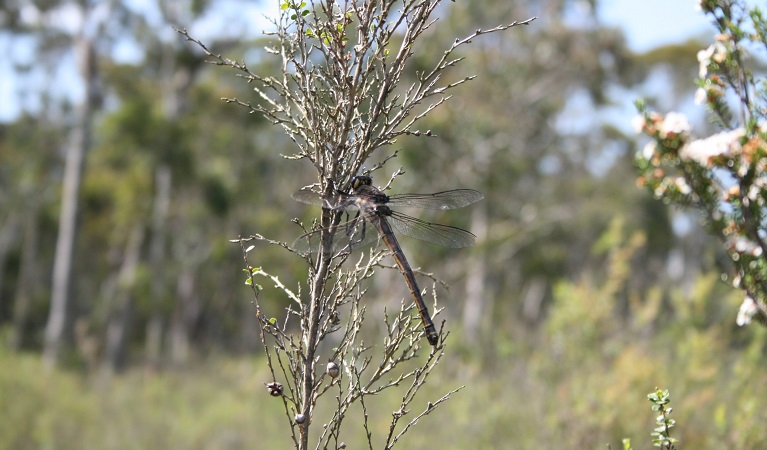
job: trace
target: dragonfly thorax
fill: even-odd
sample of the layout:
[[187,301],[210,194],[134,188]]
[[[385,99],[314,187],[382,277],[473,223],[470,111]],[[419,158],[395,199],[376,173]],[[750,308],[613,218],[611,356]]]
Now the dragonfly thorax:
[[356,177],[353,183],[353,192],[357,198],[355,200],[358,204],[358,206],[364,206],[360,204],[364,202],[365,206],[371,207],[374,205],[381,205],[389,202],[390,198],[380,190],[368,182],[364,183],[356,179],[359,178],[371,178],[369,177]]
[[377,205],[375,208],[375,213],[380,216],[390,216],[392,215],[392,211],[390,207],[386,205]]
[[378,194],[370,192],[361,192],[358,190],[353,203],[362,211],[381,216],[390,216],[393,212],[387,204],[388,201],[388,197],[379,193]]

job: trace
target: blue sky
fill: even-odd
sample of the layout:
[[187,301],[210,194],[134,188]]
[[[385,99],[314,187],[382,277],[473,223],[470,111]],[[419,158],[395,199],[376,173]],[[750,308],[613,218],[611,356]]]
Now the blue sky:
[[[623,29],[631,50],[642,52],[661,45],[676,42],[681,42],[692,37],[711,34],[713,29],[705,16],[695,9],[698,0],[601,0],[599,14],[601,21],[605,24]],[[30,81],[14,79],[7,61],[0,61],[0,96],[3,100],[0,104],[0,121],[10,121],[18,112],[17,96],[16,91],[25,83],[29,89]],[[251,10],[246,13],[253,21],[262,22],[262,11]],[[143,0],[132,0],[131,4],[140,9],[146,8],[154,2]],[[211,18],[211,23],[202,24],[205,29],[217,28],[220,22]],[[70,86],[69,92],[77,95],[78,90],[68,83],[64,83]],[[276,8],[266,8],[267,15],[275,14]],[[3,39],[0,46],[10,50]],[[76,77],[73,70],[70,75],[75,81]],[[59,79],[68,77],[65,72]],[[262,4],[275,0],[263,0]]]
[[690,38],[701,36],[712,35],[713,28],[708,18],[701,11],[696,10],[697,0],[603,0],[599,9],[599,15],[603,23],[622,28],[626,35],[631,50],[642,52],[663,45],[676,42],[682,42]]

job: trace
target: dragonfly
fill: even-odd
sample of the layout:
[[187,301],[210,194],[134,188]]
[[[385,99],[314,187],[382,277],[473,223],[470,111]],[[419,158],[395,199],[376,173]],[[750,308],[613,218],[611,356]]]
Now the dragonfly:
[[[334,253],[349,252],[369,244],[379,238],[386,245],[405,280],[419,313],[428,342],[435,347],[438,343],[439,337],[412,270],[393,231],[424,241],[451,248],[460,248],[474,245],[477,237],[470,232],[456,227],[428,222],[394,211],[390,207],[412,207],[435,210],[447,210],[465,207],[483,199],[484,195],[476,190],[466,189],[457,189],[428,194],[407,193],[389,196],[373,185],[371,176],[357,176],[352,179],[351,192],[336,191],[330,198],[324,198],[309,190],[296,191],[292,196],[296,201],[338,211],[357,209],[356,215],[345,223],[337,225],[333,232],[331,249]],[[295,250],[303,254],[320,252],[322,229],[300,236],[294,245]]]

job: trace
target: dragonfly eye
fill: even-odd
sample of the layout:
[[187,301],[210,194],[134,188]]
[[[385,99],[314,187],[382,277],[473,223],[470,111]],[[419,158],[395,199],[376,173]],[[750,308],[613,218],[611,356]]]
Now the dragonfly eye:
[[372,184],[372,178],[368,176],[357,176],[353,178],[352,183],[352,188],[355,190],[364,185],[369,186],[373,185]]

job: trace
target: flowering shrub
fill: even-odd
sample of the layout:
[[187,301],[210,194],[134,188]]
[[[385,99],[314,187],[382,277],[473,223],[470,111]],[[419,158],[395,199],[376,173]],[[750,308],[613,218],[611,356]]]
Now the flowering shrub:
[[638,184],[649,189],[655,197],[669,204],[693,207],[700,210],[709,229],[720,237],[734,264],[735,272],[730,279],[733,286],[744,291],[744,300],[736,319],[738,325],[749,324],[753,318],[767,325],[767,210],[765,206],[767,193],[767,80],[755,77],[748,65],[750,49],[767,50],[767,25],[758,7],[750,8],[739,2],[728,0],[701,0],[700,9],[713,18],[718,30],[712,45],[698,53],[699,69],[698,89],[695,95],[696,103],[707,106],[713,121],[723,130],[708,137],[695,138],[692,128],[683,114],[673,112],[663,115],[647,110],[642,101],[636,102],[640,115],[632,122],[636,130],[652,139],[635,157],[639,173]]

